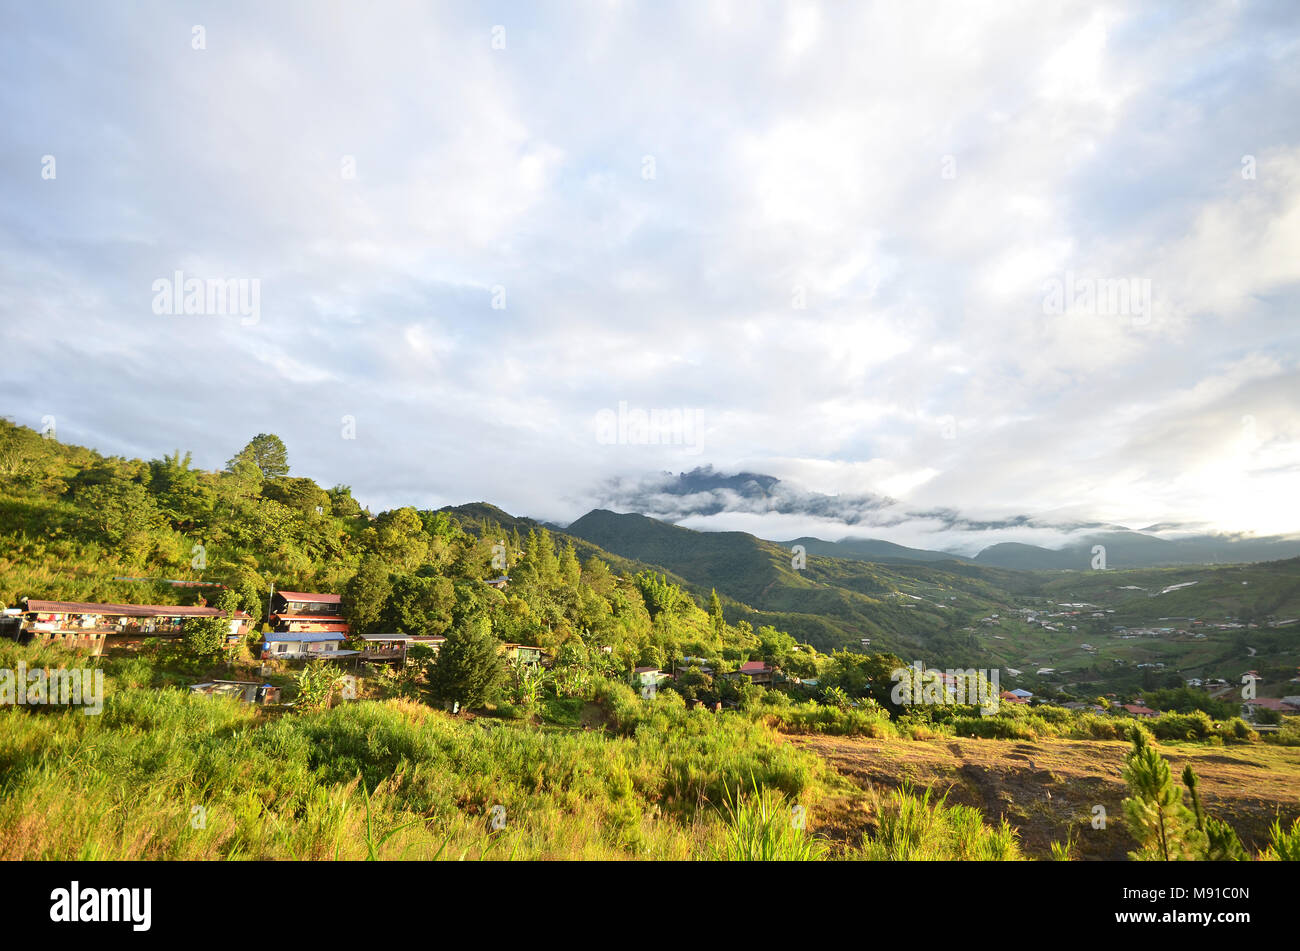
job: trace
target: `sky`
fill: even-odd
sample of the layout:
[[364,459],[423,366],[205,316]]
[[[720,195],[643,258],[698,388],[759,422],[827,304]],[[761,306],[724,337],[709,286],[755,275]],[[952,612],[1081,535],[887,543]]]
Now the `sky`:
[[881,514],[851,523],[823,505],[650,511],[698,529],[742,529],[771,538],[863,536],[964,551],[995,541],[1061,542],[1081,524],[1270,534],[1300,532],[1300,7],[1293,3],[692,3],[6,3],[0,18],[0,415],[106,453],[153,459],[180,447],[215,470],[259,431],[282,436],[295,474],[344,485],[373,510],[488,500],[511,512],[565,523],[593,507],[644,508],[657,479],[703,467],[775,475],[787,494],[834,497]]

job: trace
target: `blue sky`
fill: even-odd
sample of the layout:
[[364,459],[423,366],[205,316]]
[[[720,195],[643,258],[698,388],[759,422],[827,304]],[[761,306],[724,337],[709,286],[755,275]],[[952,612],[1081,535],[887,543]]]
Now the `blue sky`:
[[[1054,541],[1076,520],[1268,533],[1300,531],[1300,389],[1296,378],[1300,271],[1300,8],[1288,3],[1064,4],[421,4],[9,4],[0,14],[0,347],[5,353],[3,414],[35,428],[52,416],[61,439],[149,459],[179,447],[217,468],[257,431],[280,433],[298,473],[350,486],[371,507],[490,500],[514,512],[565,521],[598,504],[619,508],[662,474],[704,466],[769,473],[807,491],[883,500],[877,535],[908,544],[969,549],[996,540]],[[180,271],[187,279],[258,282],[258,313],[155,313],[153,284]],[[598,419],[625,409],[687,413],[700,424],[686,445],[601,438]],[[832,519],[736,510],[684,522],[783,537],[846,534]],[[1046,306],[1047,287],[1111,287],[1134,289],[1124,306]],[[943,508],[980,520],[1032,514],[1039,525],[976,534],[912,514]]]

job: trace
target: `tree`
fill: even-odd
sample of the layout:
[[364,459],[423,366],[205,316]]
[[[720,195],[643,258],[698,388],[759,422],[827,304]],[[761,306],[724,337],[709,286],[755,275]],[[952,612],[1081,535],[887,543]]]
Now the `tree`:
[[217,616],[211,617],[187,617],[182,624],[182,637],[188,653],[192,656],[201,660],[208,660],[219,656],[223,651],[230,628],[228,619]]
[[581,570],[575,550],[571,542],[566,540],[559,557],[558,573],[561,581],[570,588],[576,588],[581,578]]
[[330,510],[334,515],[344,518],[356,518],[362,514],[361,506],[352,495],[350,486],[340,484],[326,491],[331,504]]
[[297,679],[298,694],[295,702],[297,709],[308,710],[323,709],[329,705],[335,692],[343,687],[346,677],[339,668],[325,659],[319,659],[311,662],[301,671]]
[[665,576],[648,571],[642,571],[633,578],[643,598],[652,620],[665,613],[672,614],[687,601],[687,596],[679,586],[667,580]]
[[383,610],[384,626],[391,631],[415,635],[442,635],[450,626],[456,598],[453,581],[442,577],[419,577],[408,575],[397,575],[392,578],[391,592]]
[[264,479],[272,479],[286,476],[289,472],[287,457],[287,450],[282,440],[277,435],[261,433],[256,436],[234,457],[228,462],[227,471],[236,472],[237,463],[243,461],[250,462],[257,467]]
[[492,634],[486,617],[478,616],[452,629],[448,634],[428,674],[429,691],[433,699],[440,701],[455,701],[466,707],[482,707],[489,692],[500,680],[503,672],[498,650],[498,641]]
[[1193,860],[1204,852],[1205,835],[1197,829],[1196,815],[1185,806],[1183,791],[1173,783],[1169,764],[1151,745],[1145,732],[1135,725],[1131,733],[1133,747],[1127,756],[1123,774],[1132,794],[1123,801],[1126,825],[1140,847],[1129,854],[1133,860]]
[[273,499],[301,514],[310,515],[319,507],[324,514],[331,511],[331,500],[329,495],[312,480],[308,478],[299,478],[279,477],[267,481],[262,488],[263,497]]
[[346,585],[341,598],[341,610],[355,635],[376,633],[382,625],[386,604],[392,592],[392,584],[388,569],[379,559],[368,555],[362,562],[358,570]]
[[714,633],[717,638],[721,639],[725,631],[726,624],[720,599],[715,589],[712,589],[709,600],[708,612]]
[[149,461],[149,489],[156,496],[159,507],[173,523],[192,523],[208,514],[212,510],[213,492],[209,486],[200,481],[199,472],[191,468],[191,455],[188,451],[182,456],[178,448],[173,455]]
[[381,513],[374,527],[363,532],[363,542],[369,550],[389,564],[411,571],[424,560],[428,552],[428,537],[424,531],[423,524],[416,510],[409,506]]
[[143,553],[148,547],[150,534],[163,523],[163,518],[150,494],[141,484],[134,482],[114,482],[101,485],[93,485],[77,493],[77,502],[86,518],[98,531],[101,537],[112,546],[120,549],[128,559]]
[[1198,780],[1190,764],[1183,771],[1183,782],[1191,797],[1198,830],[1206,836],[1206,845],[1203,858],[1210,861],[1245,861],[1248,857],[1235,831],[1225,822],[1215,817],[1206,816],[1199,797]]

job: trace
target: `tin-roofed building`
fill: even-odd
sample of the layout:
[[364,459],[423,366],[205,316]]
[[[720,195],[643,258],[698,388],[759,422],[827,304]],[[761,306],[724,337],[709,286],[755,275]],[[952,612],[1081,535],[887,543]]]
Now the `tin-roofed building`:
[[345,634],[337,632],[272,632],[265,635],[261,655],[262,659],[306,659],[356,657],[360,652],[355,650],[343,649],[341,646],[345,639]]
[[34,640],[87,650],[97,655],[111,649],[136,647],[147,637],[179,637],[186,618],[203,617],[230,618],[229,640],[236,640],[247,633],[251,619],[247,613],[239,611],[231,615],[217,608],[201,606],[159,605],[53,601],[27,598],[23,609],[19,640],[25,643]]

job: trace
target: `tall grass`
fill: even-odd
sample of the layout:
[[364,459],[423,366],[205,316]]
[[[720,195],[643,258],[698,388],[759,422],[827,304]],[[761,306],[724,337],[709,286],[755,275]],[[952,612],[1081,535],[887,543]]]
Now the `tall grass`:
[[997,826],[986,826],[980,811],[973,807],[947,804],[947,793],[935,799],[930,788],[919,794],[911,786],[902,786],[876,805],[877,827],[875,834],[864,835],[861,852],[863,858],[873,861],[1007,861],[1022,858],[1017,833],[1005,819]]
[[[617,733],[540,727],[483,718],[466,721],[409,701],[355,701],[320,712],[274,715],[224,697],[132,685],[156,681],[139,659],[111,668],[103,714],[89,717],[68,709],[0,709],[0,859],[139,859],[588,858],[689,858],[709,854],[725,832],[715,804],[750,779],[778,795],[800,797],[816,786],[819,766],[811,755],[779,742],[771,731],[742,717],[686,710],[678,698],[628,704],[619,684],[606,688]],[[504,809],[505,828],[492,828],[493,807]],[[42,654],[12,647],[32,666]]]
[[1280,819],[1275,819],[1270,829],[1270,845],[1262,852],[1260,857],[1267,860],[1300,861],[1300,819],[1294,820],[1289,830],[1283,827]]
[[813,861],[825,858],[828,850],[824,842],[804,831],[802,808],[777,791],[751,784],[752,793],[744,796],[728,790],[724,802],[726,824],[722,841],[713,853],[715,858],[733,861]]

